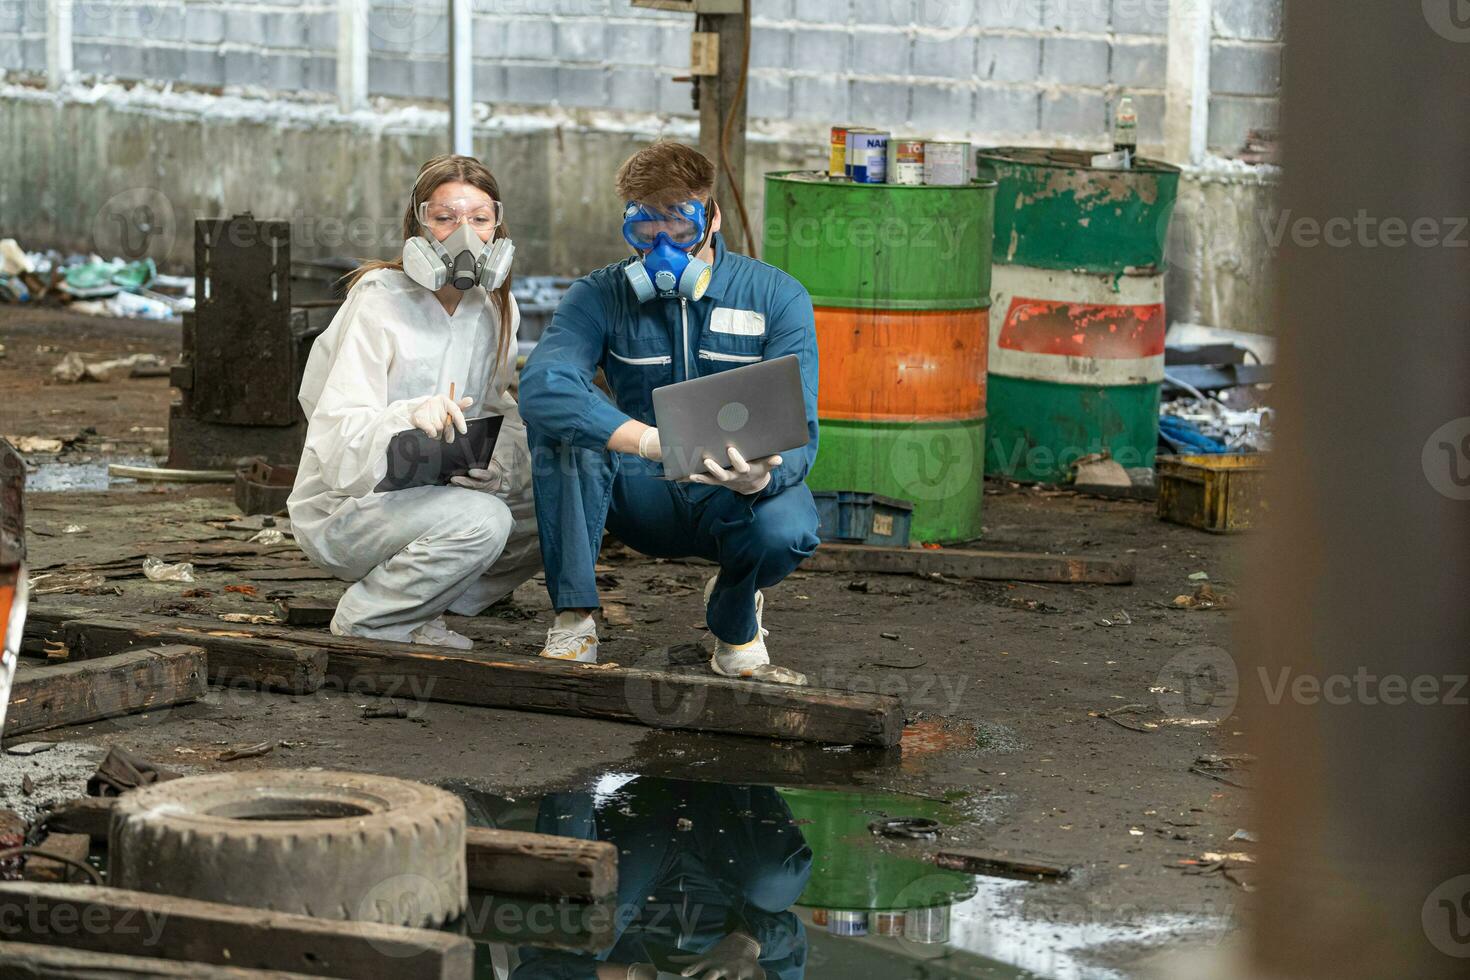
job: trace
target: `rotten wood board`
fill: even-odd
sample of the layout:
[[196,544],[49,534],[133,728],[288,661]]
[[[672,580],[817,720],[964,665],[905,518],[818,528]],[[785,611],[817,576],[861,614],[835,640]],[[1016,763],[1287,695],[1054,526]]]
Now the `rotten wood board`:
[[8,737],[59,727],[82,724],[199,700],[207,691],[207,654],[203,648],[188,645],[154,646],[84,661],[32,667],[28,665],[18,671],[13,683],[4,734]]
[[1134,563],[1126,560],[1092,557],[954,549],[892,548],[865,545],[824,543],[801,566],[803,571],[818,572],[916,574],[925,575],[937,573],[947,577],[1007,581],[1125,585],[1134,581]]
[[5,964],[5,976],[17,980],[139,980],[143,978],[180,978],[184,980],[309,980],[309,974],[245,969],[194,962],[179,962],[136,956],[128,956],[28,943],[0,942],[0,963]]
[[[209,683],[221,686],[246,686],[303,695],[317,690],[325,683],[327,654],[314,646],[281,642],[232,628],[235,624],[199,619],[193,625],[163,617],[110,618],[83,616],[70,618],[63,615],[62,634],[71,660],[87,660],[139,647],[156,646],[163,643],[199,646],[208,652]],[[41,613],[48,620],[41,629],[54,632],[56,612],[45,611]]]
[[7,923],[7,939],[116,955],[137,955],[251,969],[308,972],[312,975],[338,978],[393,977],[397,980],[469,980],[473,973],[473,942],[445,932],[359,922],[345,922],[113,888],[29,882],[0,882],[0,921]]
[[111,814],[118,797],[87,797],[76,798],[52,808],[44,815],[43,822],[48,831],[53,834],[65,834],[86,835],[91,839],[105,844],[109,837]]
[[1060,881],[1070,877],[1071,868],[1028,858],[1015,858],[1000,854],[953,848],[946,848],[933,855],[932,861],[939,867],[978,875],[1028,881]]
[[[243,670],[253,666],[257,672],[275,668],[249,663],[248,644],[283,646],[327,656],[325,672],[335,683],[358,693],[624,721],[653,727],[840,744],[891,746],[898,744],[904,718],[901,702],[896,697],[761,683],[701,674],[681,674],[606,665],[583,665],[537,658],[449,650],[256,624],[223,631],[219,622],[195,617],[131,617],[107,620],[81,619],[67,621],[65,631],[73,657],[112,651],[132,636],[137,643],[182,642],[206,647],[213,673],[222,659]],[[522,635],[522,631],[508,625],[497,630]]]
[[596,901],[615,894],[617,887],[617,849],[611,843],[550,835],[469,826],[466,830],[466,853],[469,887],[498,894]]
[[[65,882],[74,878],[81,880],[84,873],[62,862],[49,859],[38,854],[31,854],[25,858],[24,875],[26,880],[48,882]],[[49,833],[38,846],[40,850],[79,862],[86,862],[91,848],[91,838],[88,834]]]

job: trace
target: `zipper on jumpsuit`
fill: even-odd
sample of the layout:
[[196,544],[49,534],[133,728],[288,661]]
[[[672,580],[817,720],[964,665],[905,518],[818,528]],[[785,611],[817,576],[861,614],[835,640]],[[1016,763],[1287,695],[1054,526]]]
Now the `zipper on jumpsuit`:
[[681,333],[683,345],[682,355],[685,369],[685,380],[690,380],[693,376],[690,363],[687,308],[688,302],[686,298],[680,297],[681,313]]

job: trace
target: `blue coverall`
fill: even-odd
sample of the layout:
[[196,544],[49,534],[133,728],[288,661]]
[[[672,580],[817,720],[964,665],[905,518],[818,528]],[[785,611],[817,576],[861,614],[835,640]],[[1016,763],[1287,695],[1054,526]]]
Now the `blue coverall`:
[[[657,299],[639,304],[619,262],[589,274],[571,285],[521,375],[520,408],[529,430],[537,518],[548,591],[556,610],[599,607],[594,568],[604,527],[635,550],[654,557],[702,557],[719,563],[720,574],[705,617],[712,634],[730,644],[744,644],[756,636],[754,592],[780,582],[817,548],[818,513],[804,481],[817,453],[818,357],[811,297],[795,279],[771,266],[727,250],[721,235],[715,234],[713,278],[702,300]],[[653,426],[653,388],[792,353],[800,358],[809,434],[807,446],[785,454],[766,489],[748,497],[726,488],[661,480],[661,465],[605,449],[611,434],[632,417]],[[593,384],[597,369],[602,367],[617,404],[610,401]]]

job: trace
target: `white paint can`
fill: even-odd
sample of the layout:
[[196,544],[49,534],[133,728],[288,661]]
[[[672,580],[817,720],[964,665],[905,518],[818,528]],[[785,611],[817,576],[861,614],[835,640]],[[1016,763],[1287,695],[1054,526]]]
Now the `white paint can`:
[[950,186],[964,185],[969,182],[971,149],[969,143],[941,141],[929,141],[924,144],[923,183],[931,185]]

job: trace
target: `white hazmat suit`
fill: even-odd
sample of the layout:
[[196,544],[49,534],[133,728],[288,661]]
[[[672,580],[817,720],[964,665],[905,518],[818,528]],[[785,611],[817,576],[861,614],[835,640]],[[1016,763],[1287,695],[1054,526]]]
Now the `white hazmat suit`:
[[[465,293],[453,316],[447,313],[434,294],[392,268],[370,272],[352,290],[328,329],[314,342],[298,397],[308,420],[305,448],[288,506],[297,542],[317,565],[354,584],[342,596],[332,623],[333,632],[401,641],[422,640],[445,610],[472,616],[504,596],[540,569],[526,430],[509,388],[515,375],[519,313],[512,299],[508,354],[498,359],[502,323],[491,295],[478,286]],[[449,393],[453,381],[457,397],[474,398],[464,417],[504,416],[493,457],[508,475],[509,489],[495,494],[453,486],[433,486],[381,493],[373,489],[386,474],[388,442],[395,433],[411,428],[410,415],[430,397]]]

